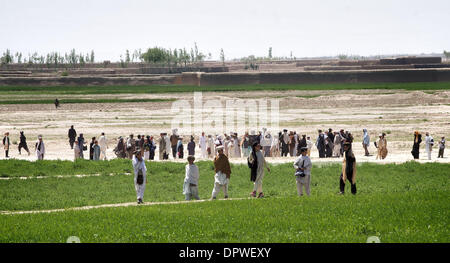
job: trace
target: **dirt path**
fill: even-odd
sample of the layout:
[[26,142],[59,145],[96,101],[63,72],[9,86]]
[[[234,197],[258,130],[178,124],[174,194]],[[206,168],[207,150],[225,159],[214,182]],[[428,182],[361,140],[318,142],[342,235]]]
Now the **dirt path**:
[[[57,209],[41,210],[16,211],[0,211],[0,215],[7,215],[28,214],[51,213],[65,212],[70,211],[74,211],[87,210],[101,208],[129,207],[132,206],[148,206],[159,205],[182,204],[197,203],[201,202],[210,201],[209,199],[204,199],[202,200],[181,201],[159,202],[145,202],[142,204],[138,204],[135,202],[122,203],[112,204],[106,204],[91,206],[76,207],[68,208]],[[227,199],[218,199],[213,201],[219,201],[238,200],[251,199],[249,198],[229,198]]]

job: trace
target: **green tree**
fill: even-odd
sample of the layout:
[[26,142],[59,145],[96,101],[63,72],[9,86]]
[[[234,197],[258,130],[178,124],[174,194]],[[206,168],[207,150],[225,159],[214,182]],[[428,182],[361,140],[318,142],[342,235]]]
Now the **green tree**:
[[130,63],[131,62],[130,53],[128,49],[126,51],[125,57],[125,61],[126,63]]
[[95,57],[94,50],[92,50],[90,54],[90,63],[94,63],[95,61]]
[[13,63],[14,59],[9,49],[7,49],[6,52],[3,53],[2,57],[0,57],[1,64],[8,64]]
[[269,60],[273,59],[272,58],[272,47],[269,47],[268,56]]
[[450,59],[450,52],[449,52],[445,50],[444,49],[443,53],[445,57],[447,60]]
[[141,57],[145,62],[150,63],[164,63],[168,54],[167,50],[157,47],[153,47],[155,48],[149,48],[146,52],[141,55]]

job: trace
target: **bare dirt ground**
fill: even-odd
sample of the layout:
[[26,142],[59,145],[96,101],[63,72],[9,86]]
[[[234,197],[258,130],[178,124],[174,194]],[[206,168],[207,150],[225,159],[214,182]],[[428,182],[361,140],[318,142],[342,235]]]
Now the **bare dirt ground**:
[[[275,99],[279,100],[279,128],[293,130],[300,134],[307,134],[315,141],[318,129],[349,130],[355,137],[354,149],[359,161],[364,161],[385,163],[392,162],[403,162],[412,160],[411,152],[414,129],[423,132],[429,131],[436,142],[442,137],[450,138],[450,91],[359,90],[332,90],[328,91],[259,91],[237,92],[203,92],[203,103],[212,100],[219,100],[225,109],[226,100],[235,99]],[[132,133],[136,134],[154,135],[158,141],[160,132],[171,132],[171,121],[175,114],[171,113],[172,102],[150,102],[142,103],[63,104],[57,111],[52,104],[14,105],[0,105],[0,134],[9,131],[12,145],[10,152],[11,158],[35,160],[34,144],[38,134],[42,134],[46,145],[46,159],[56,159],[73,160],[73,153],[68,144],[67,132],[70,125],[74,125],[78,134],[82,132],[88,142],[92,136],[99,136],[101,132],[105,132],[109,140],[108,158],[116,158],[112,151],[117,141],[118,136],[127,136]],[[58,96],[58,98],[172,98],[187,100],[192,105],[193,93],[172,94],[74,95]],[[376,150],[373,144],[380,132],[387,132],[387,137],[389,154],[385,160],[375,160]],[[364,157],[361,142],[363,128],[367,128],[371,137],[370,153],[374,156]],[[30,156],[23,152],[20,156],[17,149],[20,130],[24,130],[31,152]],[[201,130],[213,135],[219,132],[212,126],[198,127],[199,118],[193,118],[193,123],[197,130],[195,136],[197,140]],[[314,146],[311,154],[313,162],[341,162],[340,158],[319,159],[317,150]],[[443,159],[436,159],[438,150],[437,142],[432,154],[432,161],[450,162],[449,150],[447,149]],[[31,96],[12,95],[9,99],[54,98],[54,95],[43,94],[38,96]],[[294,161],[290,158],[270,158],[268,162],[277,163]],[[420,161],[426,161],[424,143],[422,143]],[[191,134],[183,132],[185,145]],[[236,163],[244,163],[245,159],[231,159]],[[0,153],[1,160],[5,157],[2,147]],[[200,156],[200,151],[197,147],[196,156]]]

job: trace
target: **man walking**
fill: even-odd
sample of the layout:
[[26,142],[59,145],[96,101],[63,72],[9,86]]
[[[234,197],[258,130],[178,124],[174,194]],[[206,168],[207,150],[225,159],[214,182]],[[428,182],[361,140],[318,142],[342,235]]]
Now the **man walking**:
[[132,158],[132,163],[134,171],[135,176],[134,179],[135,188],[137,197],[137,202],[138,204],[142,204],[146,185],[148,183],[147,179],[146,172],[147,171],[144,159],[142,157],[141,151],[135,151],[135,153],[133,157]]
[[20,142],[18,148],[19,154],[21,154],[21,150],[22,148],[26,150],[29,156],[30,154],[30,152],[27,145],[26,138],[23,131],[21,131],[20,134]]
[[72,150],[73,148],[73,146],[76,139],[77,134],[75,128],[74,130],[74,126],[72,125],[68,132],[69,143],[71,147]]
[[199,201],[198,186],[199,174],[199,170],[196,164],[194,164],[195,158],[194,156],[190,155],[187,157],[188,163],[185,167],[185,177],[183,187],[183,193],[185,196],[185,200],[190,200],[193,198]]
[[256,141],[252,147],[252,151],[248,159],[248,165],[251,170],[251,175],[250,179],[254,184],[253,191],[249,194],[253,197],[257,197],[256,196],[258,192],[258,198],[264,197],[262,186],[262,182],[264,175],[264,168],[267,168],[267,171],[270,172],[270,168],[267,165],[267,163],[261,151],[261,145]]
[[223,188],[225,200],[227,197],[228,199],[228,186],[230,178],[231,172],[230,164],[228,158],[224,153],[224,148],[223,146],[219,146],[218,148],[217,146],[218,154],[214,160],[215,175],[214,188],[213,188],[211,200],[212,200],[216,199],[217,195],[220,191]]

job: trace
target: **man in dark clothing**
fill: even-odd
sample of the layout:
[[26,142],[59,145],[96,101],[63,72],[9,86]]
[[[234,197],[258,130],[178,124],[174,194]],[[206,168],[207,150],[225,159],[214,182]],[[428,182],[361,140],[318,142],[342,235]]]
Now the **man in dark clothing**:
[[192,136],[191,135],[191,139],[187,146],[188,151],[188,155],[191,156],[195,156],[195,147],[196,145],[194,141],[194,137]]
[[21,150],[22,148],[26,150],[29,156],[30,154],[30,152],[27,145],[26,138],[23,131],[21,131],[20,134],[20,142],[18,148],[19,154],[21,154]]
[[332,157],[332,153],[334,145],[334,134],[333,136],[332,132],[327,132],[327,135],[325,139],[325,156],[328,158]]
[[74,130],[74,126],[72,125],[68,132],[69,143],[71,147],[72,150],[73,148],[73,146],[76,139],[77,134],[75,128]]
[[282,134],[280,138],[281,144],[281,155],[282,157],[286,157],[288,155],[289,151],[289,144],[290,140],[289,136],[287,132],[289,130],[285,129],[284,129]]
[[95,143],[96,137],[92,137],[92,142],[91,140],[89,149],[90,157],[90,158],[88,159],[93,160],[94,153],[94,149],[93,147]]
[[60,103],[58,99],[56,97],[54,104],[55,104],[55,108],[57,109],[60,105]]
[[299,139],[297,149],[297,155],[299,156],[301,153],[301,148],[307,147],[306,136],[307,135],[302,135],[302,139]]
[[345,141],[344,146],[344,157],[341,174],[340,179],[340,194],[344,194],[345,192],[345,183],[347,179],[350,181],[351,185],[351,193],[355,195],[357,191],[356,186],[356,159],[350,147],[350,143]]
[[415,131],[414,136],[413,148],[411,152],[414,158],[415,159],[419,159],[419,154],[420,144],[422,141],[422,135],[417,131]]
[[319,152],[319,158],[324,158],[325,156],[325,138],[323,132],[322,134],[322,130],[318,130],[319,134],[316,142],[316,146]]
[[177,130],[175,129],[174,128],[173,133],[170,137],[170,139],[172,151],[173,158],[176,159],[177,154],[178,150],[177,152],[177,147],[179,136],[176,134]]
[[82,133],[81,133],[78,138],[77,140],[78,142],[78,146],[80,149],[80,158],[83,159],[84,159],[84,153],[83,153],[85,149],[85,147],[88,148],[85,145],[86,143],[84,139],[84,137]]
[[334,138],[335,136],[332,129],[330,128],[329,128],[327,136],[330,138],[332,143],[334,143]]

